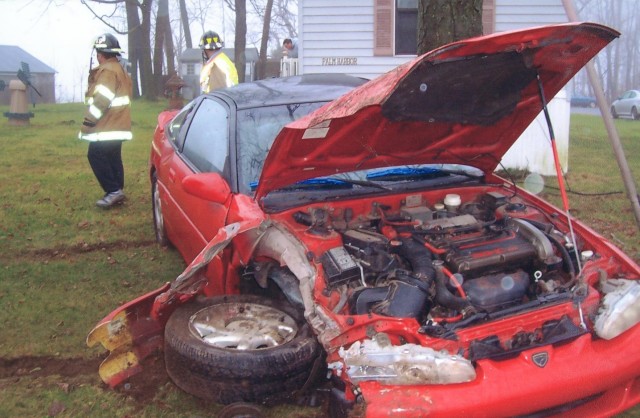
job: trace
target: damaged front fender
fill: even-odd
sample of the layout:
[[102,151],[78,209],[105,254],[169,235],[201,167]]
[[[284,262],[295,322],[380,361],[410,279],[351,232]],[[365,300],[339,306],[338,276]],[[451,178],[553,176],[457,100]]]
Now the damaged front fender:
[[156,298],[169,289],[169,282],[163,286],[118,308],[97,324],[87,336],[86,343],[90,347],[100,344],[110,352],[108,357],[102,362],[99,368],[99,374],[102,380],[111,387],[115,387],[120,383],[141,370],[140,363],[143,359],[162,347],[162,331],[165,326],[149,315]]
[[100,344],[111,353],[100,365],[99,372],[100,378],[112,388],[142,370],[141,361],[155,352],[162,350],[164,328],[170,314],[180,305],[202,291],[208,281],[204,274],[204,269],[237,235],[258,227],[264,222],[261,218],[228,225],[220,229],[216,235],[176,280],[119,307],[98,323],[87,336],[86,343],[90,347]]

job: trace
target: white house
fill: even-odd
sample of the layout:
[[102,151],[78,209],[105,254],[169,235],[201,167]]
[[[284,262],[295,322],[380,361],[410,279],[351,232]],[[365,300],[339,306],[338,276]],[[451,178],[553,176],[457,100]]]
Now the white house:
[[[416,40],[418,0],[299,0],[298,73],[345,73],[370,79],[389,71],[416,56],[417,47]],[[499,32],[535,26],[568,22],[561,0],[483,0],[483,27],[485,33]],[[503,165],[508,168],[524,169],[544,175],[555,175],[548,130],[542,114],[521,137],[503,159]],[[568,163],[569,104],[565,91],[561,91],[549,105],[561,164],[566,171]]]

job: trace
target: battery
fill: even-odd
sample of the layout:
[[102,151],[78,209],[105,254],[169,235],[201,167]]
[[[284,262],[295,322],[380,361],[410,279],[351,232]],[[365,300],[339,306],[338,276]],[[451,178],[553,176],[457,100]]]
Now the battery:
[[320,259],[322,265],[325,273],[326,282],[328,287],[334,288],[352,281],[360,279],[360,269],[352,257],[343,246],[342,246],[332,248],[324,253]]

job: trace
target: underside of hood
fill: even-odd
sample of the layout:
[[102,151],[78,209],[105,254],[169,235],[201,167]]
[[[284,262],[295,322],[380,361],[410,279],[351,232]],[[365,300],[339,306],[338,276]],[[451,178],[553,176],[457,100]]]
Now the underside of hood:
[[543,108],[539,85],[543,85],[544,97],[550,100],[592,57],[620,34],[611,28],[591,23],[570,23],[496,34],[462,41],[444,46],[421,56],[365,84],[303,118],[288,125],[280,132],[267,156],[256,193],[258,201],[271,191],[306,179],[371,168],[415,164],[446,163],[471,165],[487,172],[495,169],[506,152]]

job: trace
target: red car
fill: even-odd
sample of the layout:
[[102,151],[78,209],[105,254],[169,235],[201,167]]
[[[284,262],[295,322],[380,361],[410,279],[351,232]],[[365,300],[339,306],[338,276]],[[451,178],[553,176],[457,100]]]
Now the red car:
[[596,23],[548,26],[486,36],[450,44],[419,57],[370,82],[335,76],[306,76],[249,83],[198,98],[180,112],[162,112],[153,142],[150,169],[157,240],[172,243],[190,264],[176,280],[114,310],[89,333],[88,345],[100,343],[111,352],[99,370],[104,381],[114,387],[141,370],[142,359],[162,348],[168,373],[177,386],[196,396],[221,403],[260,402],[318,385],[330,386],[330,416],[438,416],[491,417],[533,415],[611,416],[640,402],[640,325],[640,267],[605,239],[570,216],[568,204],[561,210],[493,173],[504,154],[547,103],[589,60],[620,34]]

